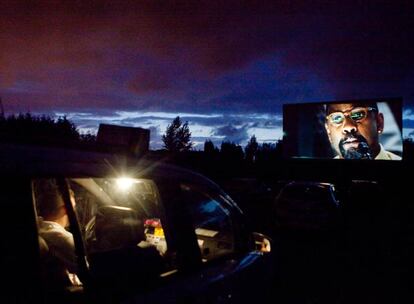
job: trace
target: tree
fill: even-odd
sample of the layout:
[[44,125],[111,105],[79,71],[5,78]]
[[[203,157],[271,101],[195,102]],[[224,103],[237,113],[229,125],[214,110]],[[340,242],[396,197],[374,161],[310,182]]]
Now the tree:
[[12,115],[8,117],[0,117],[0,141],[5,142],[31,143],[44,144],[64,144],[75,143],[81,141],[80,135],[75,125],[64,116],[55,120],[48,116],[36,116],[26,113],[27,114]]
[[245,148],[245,156],[247,161],[250,162],[255,162],[257,150],[258,150],[258,144],[255,135],[253,135],[250,139]]
[[241,146],[234,143],[233,142],[223,141],[221,145],[220,154],[221,152],[222,159],[223,159],[227,161],[237,161],[239,162],[243,160],[244,156],[243,150]]
[[191,141],[191,133],[188,126],[188,122],[183,123],[178,115],[172,122],[171,124],[167,126],[166,133],[162,136],[162,140],[164,144],[165,149],[171,152],[182,152],[191,150],[193,144]]
[[205,141],[204,146],[204,152],[207,154],[211,154],[220,152],[219,151],[219,149],[215,147],[213,142],[209,139]]

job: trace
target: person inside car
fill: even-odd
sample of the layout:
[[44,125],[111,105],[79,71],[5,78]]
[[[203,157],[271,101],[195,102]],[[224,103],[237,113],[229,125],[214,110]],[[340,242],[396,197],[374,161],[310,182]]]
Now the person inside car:
[[401,157],[391,152],[385,150],[383,146],[380,144],[379,137],[382,133],[384,129],[384,115],[378,111],[378,107],[376,102],[359,102],[357,103],[337,103],[327,104],[326,109],[326,115],[325,128],[333,150],[336,154],[335,158],[344,159],[370,159],[401,160]]
[[[45,263],[44,267],[47,273],[46,276],[51,285],[56,285],[57,287],[75,285],[81,284],[76,274],[78,271],[77,258],[75,252],[75,247],[72,233],[67,230],[69,224],[69,220],[63,198],[58,186],[55,180],[48,180],[39,180],[34,183],[35,187],[35,197],[39,216],[38,218],[39,238],[44,240],[47,246],[47,257],[44,259]],[[70,190],[70,199],[74,207],[75,205],[74,192]]]

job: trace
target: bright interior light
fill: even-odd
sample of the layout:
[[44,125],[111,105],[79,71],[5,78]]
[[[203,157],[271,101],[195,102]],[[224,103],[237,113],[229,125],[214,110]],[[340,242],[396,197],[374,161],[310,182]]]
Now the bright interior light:
[[118,178],[116,181],[117,186],[122,190],[128,190],[134,183],[135,182],[134,179],[130,178],[122,177],[124,178]]

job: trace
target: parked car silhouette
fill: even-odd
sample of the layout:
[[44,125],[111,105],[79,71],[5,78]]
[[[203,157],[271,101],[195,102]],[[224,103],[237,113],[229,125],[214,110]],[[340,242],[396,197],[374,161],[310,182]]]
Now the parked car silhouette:
[[325,229],[331,226],[335,222],[339,206],[339,202],[336,196],[334,185],[330,183],[299,181],[291,181],[286,184],[275,199],[274,208],[275,225],[276,229],[289,230],[316,230]]
[[[264,235],[250,231],[243,214],[235,202],[214,183],[202,175],[171,165],[151,161],[127,159],[119,156],[90,152],[53,148],[0,145],[1,167],[0,200],[3,216],[2,273],[6,279],[1,297],[7,303],[103,303],[116,303],[124,301],[131,303],[236,303],[265,299],[267,286],[272,282],[271,240]],[[70,284],[51,290],[46,280],[52,263],[45,263],[53,249],[39,234],[39,192],[38,185],[45,181],[57,183],[69,221],[68,229],[73,234],[74,244],[73,254],[76,258],[77,272],[71,274]],[[71,203],[72,192],[77,205]]]

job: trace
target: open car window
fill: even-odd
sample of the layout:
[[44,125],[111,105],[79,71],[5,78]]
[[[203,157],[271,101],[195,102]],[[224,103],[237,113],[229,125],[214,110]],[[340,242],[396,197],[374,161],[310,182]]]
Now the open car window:
[[[163,213],[156,184],[151,180],[143,179],[95,178],[76,178],[67,180],[68,187],[82,237],[90,276],[97,285],[114,289],[125,289],[137,285],[143,288],[163,274],[175,270],[174,253],[169,250],[165,236],[165,229]],[[39,244],[48,260],[54,259],[54,263],[46,263],[42,264],[46,278],[52,270],[59,263],[59,271],[63,277],[69,276],[67,281],[58,284],[73,286],[75,283],[81,286],[83,282],[76,276],[78,269],[71,228],[64,216],[65,207],[61,205],[62,209],[60,214],[53,216],[48,216],[47,211],[42,210],[41,201],[49,200],[47,193],[49,189],[39,186],[43,183],[54,183],[54,179],[33,180],[33,189],[39,217]],[[59,230],[53,237],[52,241],[44,235],[42,228],[45,222],[54,229]],[[60,238],[64,235],[69,242],[63,243]],[[58,252],[56,248],[62,245],[67,246]],[[73,263],[73,267],[68,267],[68,262]]]
[[148,242],[156,246],[161,254],[165,254],[167,250],[167,245],[164,239],[152,239],[153,229],[149,229],[153,225],[159,228],[157,232],[159,236],[163,236],[160,203],[156,186],[151,180],[135,179],[93,179],[75,179],[71,180],[70,184],[75,194],[77,203],[76,208],[81,227],[84,233],[87,250],[89,254],[96,252],[122,248],[130,245],[129,241]]
[[219,195],[214,195],[209,191],[187,184],[181,184],[181,190],[184,198],[188,204],[192,218],[195,231],[203,262],[215,259],[219,257],[233,253],[235,249],[234,228],[232,221],[231,214],[226,202],[225,198]]

